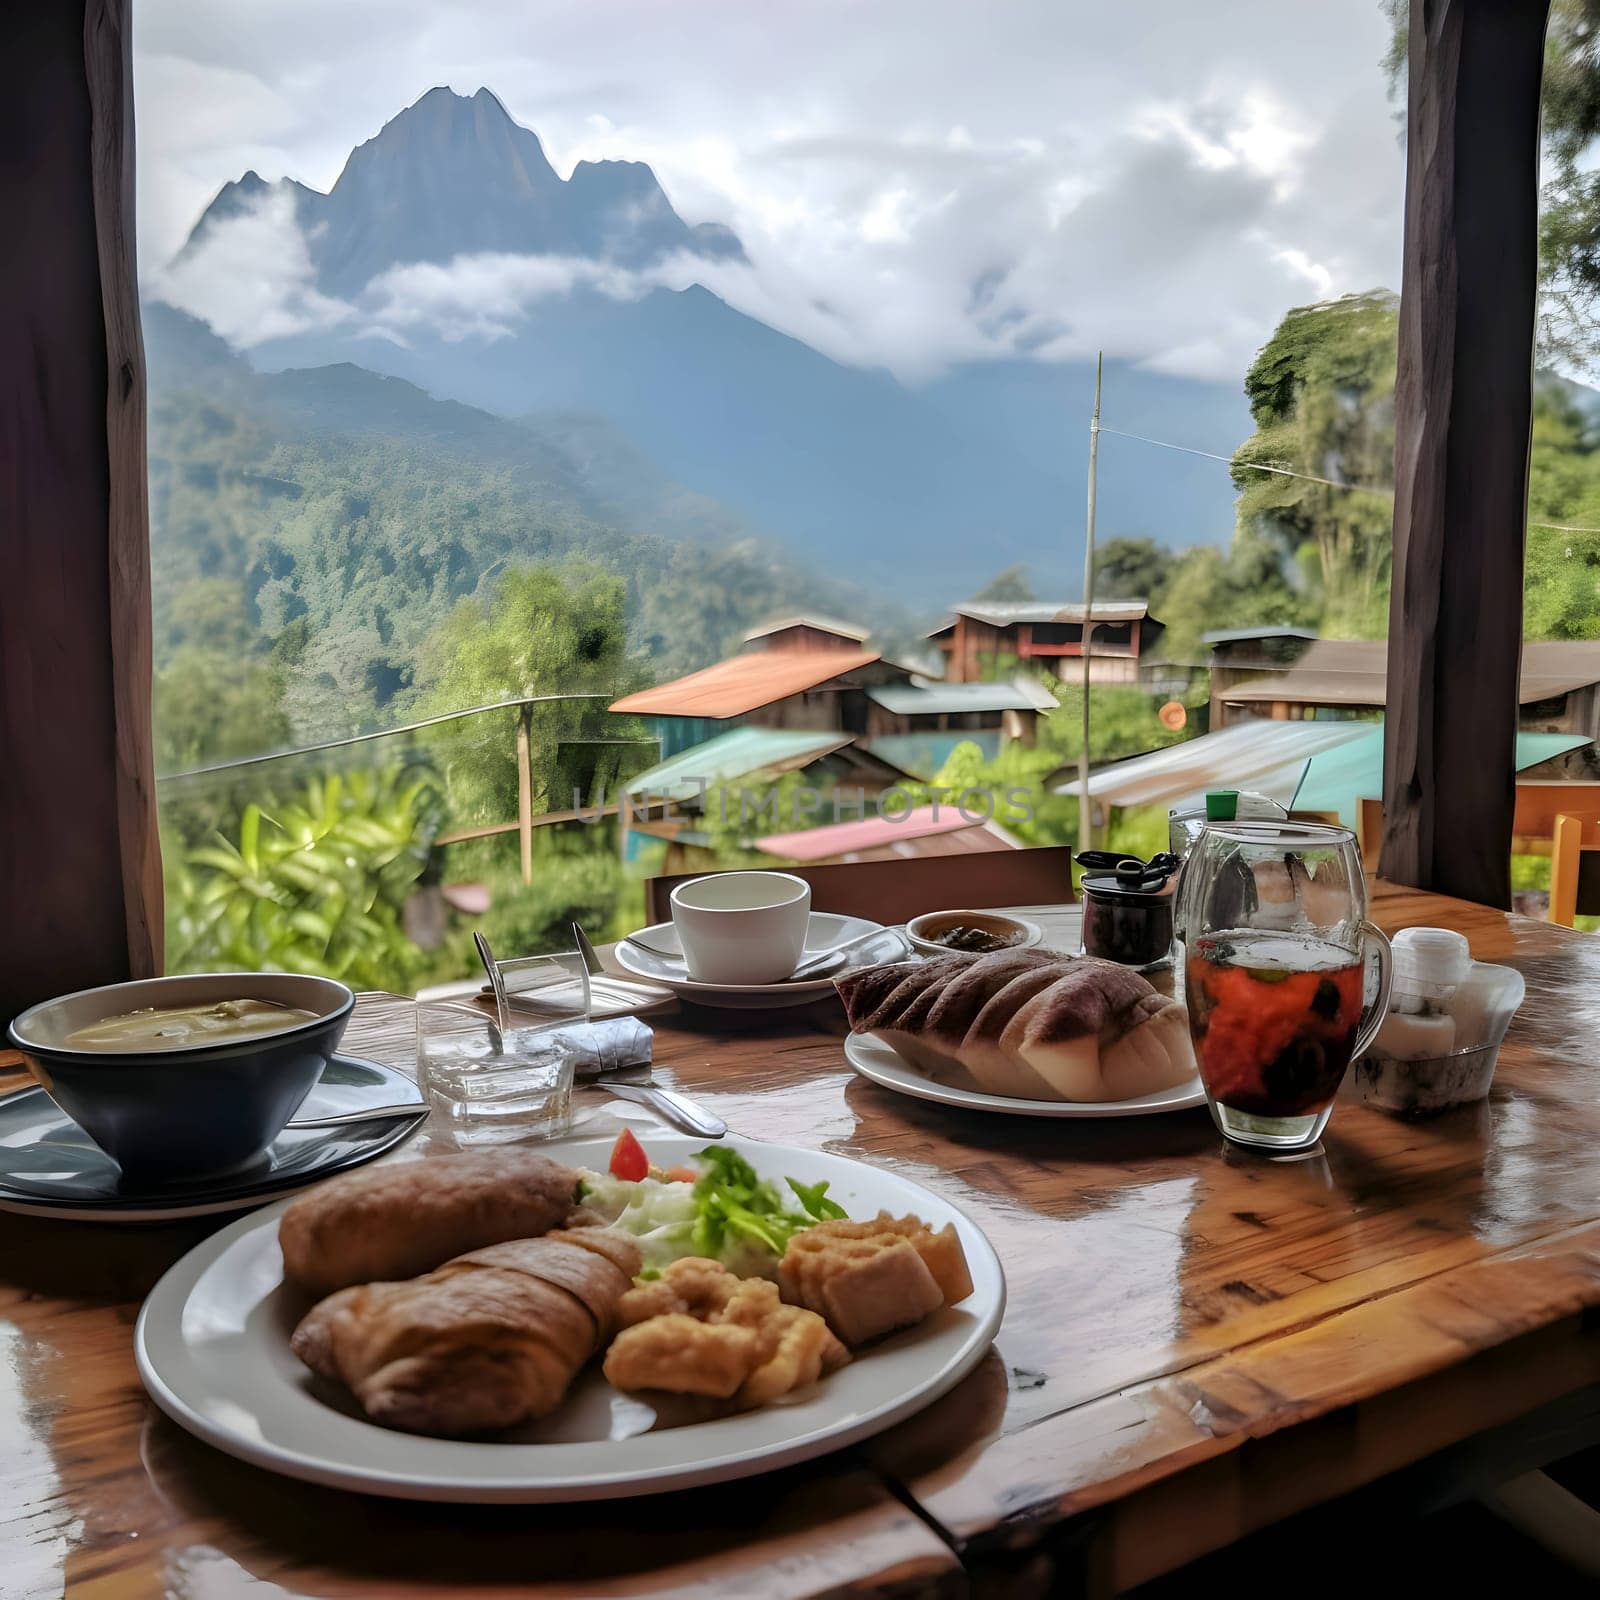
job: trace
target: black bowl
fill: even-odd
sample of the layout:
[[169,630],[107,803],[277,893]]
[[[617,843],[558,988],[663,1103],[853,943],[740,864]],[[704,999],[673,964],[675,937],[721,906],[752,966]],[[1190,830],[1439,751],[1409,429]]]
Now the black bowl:
[[[234,973],[185,975],[123,983],[69,994],[34,1006],[13,1020],[8,1033],[52,1099],[126,1173],[157,1181],[218,1174],[243,1166],[260,1155],[287,1123],[321,1075],[344,1030],[355,1002],[351,989],[332,979],[285,974]],[[121,1053],[70,1048],[64,1041],[79,1028],[138,1009],[200,1004],[238,998],[258,999],[312,1011],[315,1019],[271,1034],[234,1042]]]

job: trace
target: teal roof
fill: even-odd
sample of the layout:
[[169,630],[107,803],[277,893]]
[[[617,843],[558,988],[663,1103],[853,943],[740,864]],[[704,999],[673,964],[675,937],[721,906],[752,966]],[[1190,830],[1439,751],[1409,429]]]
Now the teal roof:
[[[1347,825],[1356,826],[1359,799],[1381,797],[1383,788],[1383,726],[1375,723],[1362,737],[1312,756],[1293,803],[1297,809],[1337,812]],[[1583,735],[1519,732],[1516,737],[1515,770],[1520,772],[1592,741]]]
[[770,729],[758,727],[738,727],[687,750],[631,779],[624,789],[626,795],[678,800],[698,798],[704,788],[735,781],[761,772],[792,770],[853,741],[850,735],[836,731]]
[[963,743],[976,744],[986,761],[992,761],[998,755],[1001,739],[999,729],[879,735],[866,742],[866,747],[873,754],[911,776],[929,781],[936,777],[956,747]]

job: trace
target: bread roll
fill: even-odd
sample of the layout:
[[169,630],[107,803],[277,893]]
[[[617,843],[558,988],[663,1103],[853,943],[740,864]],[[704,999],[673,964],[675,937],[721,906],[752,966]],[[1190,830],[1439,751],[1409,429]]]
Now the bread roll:
[[524,1150],[495,1150],[370,1167],[331,1180],[295,1198],[280,1220],[279,1237],[287,1279],[308,1293],[321,1296],[349,1285],[414,1277],[470,1250],[540,1235],[563,1222],[574,1208],[579,1180],[576,1172],[542,1155]]
[[290,1348],[313,1372],[346,1383],[371,1419],[407,1431],[452,1437],[502,1429],[555,1410],[579,1370],[611,1335],[619,1302],[641,1265],[635,1241],[606,1229],[585,1229],[505,1243],[458,1257],[419,1279],[348,1286],[322,1301],[301,1320]]
[[842,976],[837,982],[854,1033],[873,1033],[930,1074],[959,1066],[985,1093],[1012,1098],[1094,1103],[1138,1097],[1187,1082],[1197,1071],[1184,1010],[1130,969],[1111,962],[1033,949],[936,958],[920,965],[870,969]]

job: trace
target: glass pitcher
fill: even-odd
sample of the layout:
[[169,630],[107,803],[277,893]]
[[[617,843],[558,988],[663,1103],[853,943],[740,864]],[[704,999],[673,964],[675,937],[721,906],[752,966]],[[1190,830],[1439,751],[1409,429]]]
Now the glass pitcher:
[[1262,821],[1209,824],[1190,849],[1178,888],[1178,933],[1184,944],[1185,995],[1195,1052],[1213,1119],[1226,1139],[1264,1151],[1291,1152],[1315,1146],[1327,1124],[1335,1096],[1351,1060],[1367,1048],[1385,1016],[1392,974],[1389,940],[1366,917],[1366,885],[1356,836],[1345,827]]

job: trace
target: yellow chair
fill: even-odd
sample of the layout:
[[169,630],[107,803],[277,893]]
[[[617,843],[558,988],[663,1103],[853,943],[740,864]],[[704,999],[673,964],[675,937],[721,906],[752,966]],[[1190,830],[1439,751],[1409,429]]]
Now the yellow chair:
[[1571,927],[1577,914],[1600,914],[1600,810],[1562,814],[1555,817],[1549,912],[1550,922]]

